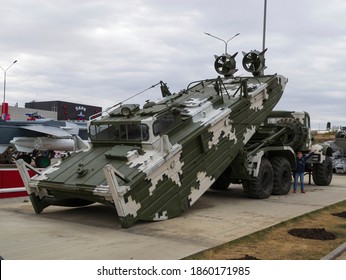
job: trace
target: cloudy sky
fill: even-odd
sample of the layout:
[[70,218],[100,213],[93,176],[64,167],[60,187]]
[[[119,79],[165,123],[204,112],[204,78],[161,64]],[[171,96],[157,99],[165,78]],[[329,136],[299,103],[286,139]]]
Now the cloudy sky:
[[[21,106],[33,100],[39,101],[58,100],[108,107],[155,84],[161,80],[168,84],[171,91],[179,91],[192,81],[218,76],[213,67],[214,54],[221,55],[224,51],[224,43],[203,34],[207,32],[227,40],[237,33],[241,34],[229,42],[228,53],[239,52],[237,59],[238,75],[245,74],[241,64],[242,51],[262,50],[263,10],[264,0],[110,0],[2,0],[0,10],[1,17],[0,38],[0,65],[5,69],[15,60],[19,61],[7,71],[6,101],[11,105],[17,103]],[[289,82],[277,109],[308,111],[311,115],[313,129],[324,129],[328,120],[333,126],[346,125],[346,0],[268,0],[267,19],[266,54],[267,74],[279,73],[287,77]],[[154,88],[138,98],[140,104],[147,99],[156,100],[160,95],[159,88]]]

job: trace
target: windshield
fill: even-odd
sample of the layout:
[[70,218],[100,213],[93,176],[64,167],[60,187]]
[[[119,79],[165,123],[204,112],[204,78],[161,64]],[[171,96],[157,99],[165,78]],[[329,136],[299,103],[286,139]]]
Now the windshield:
[[98,125],[90,125],[89,130],[89,135],[91,140],[98,141],[147,141],[149,138],[149,129],[147,125],[143,124],[113,124],[115,125],[107,124],[102,124]]

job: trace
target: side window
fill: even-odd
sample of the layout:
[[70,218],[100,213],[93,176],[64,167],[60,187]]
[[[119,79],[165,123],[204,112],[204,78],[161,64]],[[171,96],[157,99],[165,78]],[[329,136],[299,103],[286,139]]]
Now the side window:
[[119,139],[124,140],[132,140],[145,141],[149,139],[149,130],[147,125],[141,124],[123,124],[119,126]]
[[166,130],[167,130],[175,123],[176,119],[174,115],[172,114],[167,114],[167,115],[160,117],[153,125],[153,132],[155,136]]

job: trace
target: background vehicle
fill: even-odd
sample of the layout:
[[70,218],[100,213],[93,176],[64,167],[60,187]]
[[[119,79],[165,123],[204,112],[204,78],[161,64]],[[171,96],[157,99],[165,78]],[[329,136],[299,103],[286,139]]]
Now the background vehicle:
[[346,127],[340,127],[340,129],[336,132],[334,141],[333,142],[332,140],[335,151],[333,155],[333,167],[335,172],[338,173],[342,174],[346,173]]

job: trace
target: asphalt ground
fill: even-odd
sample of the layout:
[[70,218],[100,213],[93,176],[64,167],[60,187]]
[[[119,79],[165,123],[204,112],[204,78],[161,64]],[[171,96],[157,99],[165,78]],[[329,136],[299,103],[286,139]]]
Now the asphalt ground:
[[[346,175],[334,174],[331,185],[326,187],[308,185],[306,176],[306,194],[292,193],[282,196],[273,196],[264,200],[255,200],[246,198],[240,185],[234,185],[226,191],[208,191],[190,208],[182,215],[168,221],[139,223],[128,229],[121,229],[115,209],[98,204],[79,208],[48,207],[39,215],[35,214],[31,204],[26,197],[11,199],[0,199],[0,256],[5,259],[20,260],[34,259],[53,260],[68,260],[72,259],[83,260],[124,260],[131,259],[144,260],[148,259],[175,260],[224,243],[263,229],[278,223],[341,201],[346,200]],[[344,253],[337,259],[343,259]]]

